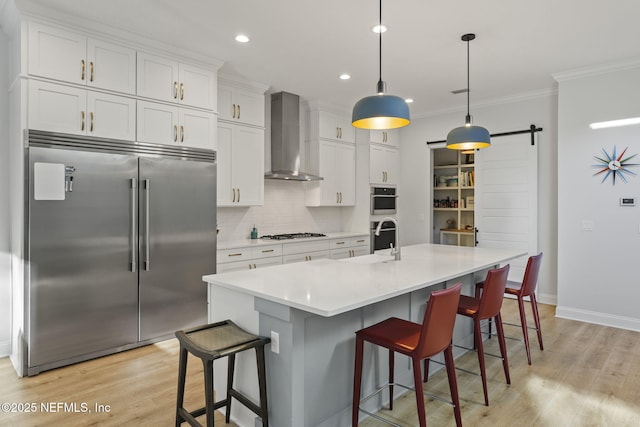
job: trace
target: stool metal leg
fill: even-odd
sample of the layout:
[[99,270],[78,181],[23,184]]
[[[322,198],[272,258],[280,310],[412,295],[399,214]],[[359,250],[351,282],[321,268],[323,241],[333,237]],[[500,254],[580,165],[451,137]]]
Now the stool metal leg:
[[361,379],[362,375],[363,353],[363,349],[364,343],[363,339],[356,335],[356,345],[355,358],[354,379],[353,396],[352,405],[352,427],[358,427],[360,397],[361,395]]
[[268,427],[269,424],[268,419],[267,390],[266,383],[266,377],[265,356],[264,345],[260,345],[262,346],[256,347],[256,352],[258,375],[259,384],[260,404],[262,423],[263,427]]
[[389,350],[389,392],[390,393],[389,400],[390,398],[389,406],[389,410],[393,410],[393,400],[394,394],[393,395],[394,374],[394,369],[395,361],[394,352],[393,350]]
[[178,386],[177,394],[176,415],[175,426],[179,427],[184,421],[183,417],[180,414],[180,409],[183,408],[184,402],[184,395],[186,375],[188,354],[187,350],[181,346],[179,356],[179,363]]
[[235,354],[228,355],[227,383],[226,396],[225,404],[226,408],[225,422],[228,424],[230,421],[231,407],[232,395],[231,391],[233,388],[233,384],[235,365]]
[[205,381],[205,400],[206,422],[207,427],[214,427],[214,398],[213,375],[213,360],[203,360]]

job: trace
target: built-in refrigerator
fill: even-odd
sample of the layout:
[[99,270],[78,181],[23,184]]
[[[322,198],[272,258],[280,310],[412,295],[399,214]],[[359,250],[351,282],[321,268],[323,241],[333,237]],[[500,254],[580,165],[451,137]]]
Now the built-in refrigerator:
[[216,174],[215,151],[66,135],[30,130],[25,151],[28,167],[25,172],[28,192],[25,223],[26,275],[25,296],[26,310],[25,347],[28,376],[42,371],[168,338],[177,330],[207,322],[207,292],[201,276],[215,272],[216,246]]

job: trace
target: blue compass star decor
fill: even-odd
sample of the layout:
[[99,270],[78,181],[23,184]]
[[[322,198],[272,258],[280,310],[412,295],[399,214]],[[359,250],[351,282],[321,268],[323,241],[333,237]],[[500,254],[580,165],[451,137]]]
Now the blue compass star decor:
[[628,157],[624,157],[628,149],[628,147],[623,150],[618,156],[616,146],[614,146],[612,154],[608,154],[603,148],[602,150],[604,157],[593,156],[599,163],[591,166],[596,167],[601,169],[593,174],[595,175],[605,174],[601,182],[602,184],[610,175],[614,186],[616,182],[616,177],[619,177],[623,182],[627,183],[627,177],[638,175],[627,168],[640,165],[637,163],[629,163],[630,160],[637,156],[637,154],[629,155]]

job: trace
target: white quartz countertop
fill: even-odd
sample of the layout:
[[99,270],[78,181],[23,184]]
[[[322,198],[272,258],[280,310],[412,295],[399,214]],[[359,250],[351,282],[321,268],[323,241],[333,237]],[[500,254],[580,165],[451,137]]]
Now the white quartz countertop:
[[392,256],[377,253],[359,257],[336,260],[325,259],[274,266],[260,269],[236,271],[202,276],[205,282],[326,317],[333,316],[480,270],[526,255],[523,251],[427,244],[401,247],[402,259],[396,262]]
[[298,243],[312,241],[336,239],[360,236],[368,236],[368,233],[364,232],[359,233],[357,232],[334,232],[332,233],[325,233],[326,237],[317,237],[301,238],[277,240],[257,238],[259,239],[242,239],[230,241],[217,241],[217,250],[242,248],[278,244],[285,244]]

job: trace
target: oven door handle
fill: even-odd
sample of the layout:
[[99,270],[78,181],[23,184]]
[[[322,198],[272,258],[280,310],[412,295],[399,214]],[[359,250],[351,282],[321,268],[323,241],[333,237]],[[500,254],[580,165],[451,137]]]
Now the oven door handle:
[[376,198],[396,198],[399,196],[397,195],[380,195],[372,194],[371,197]]

